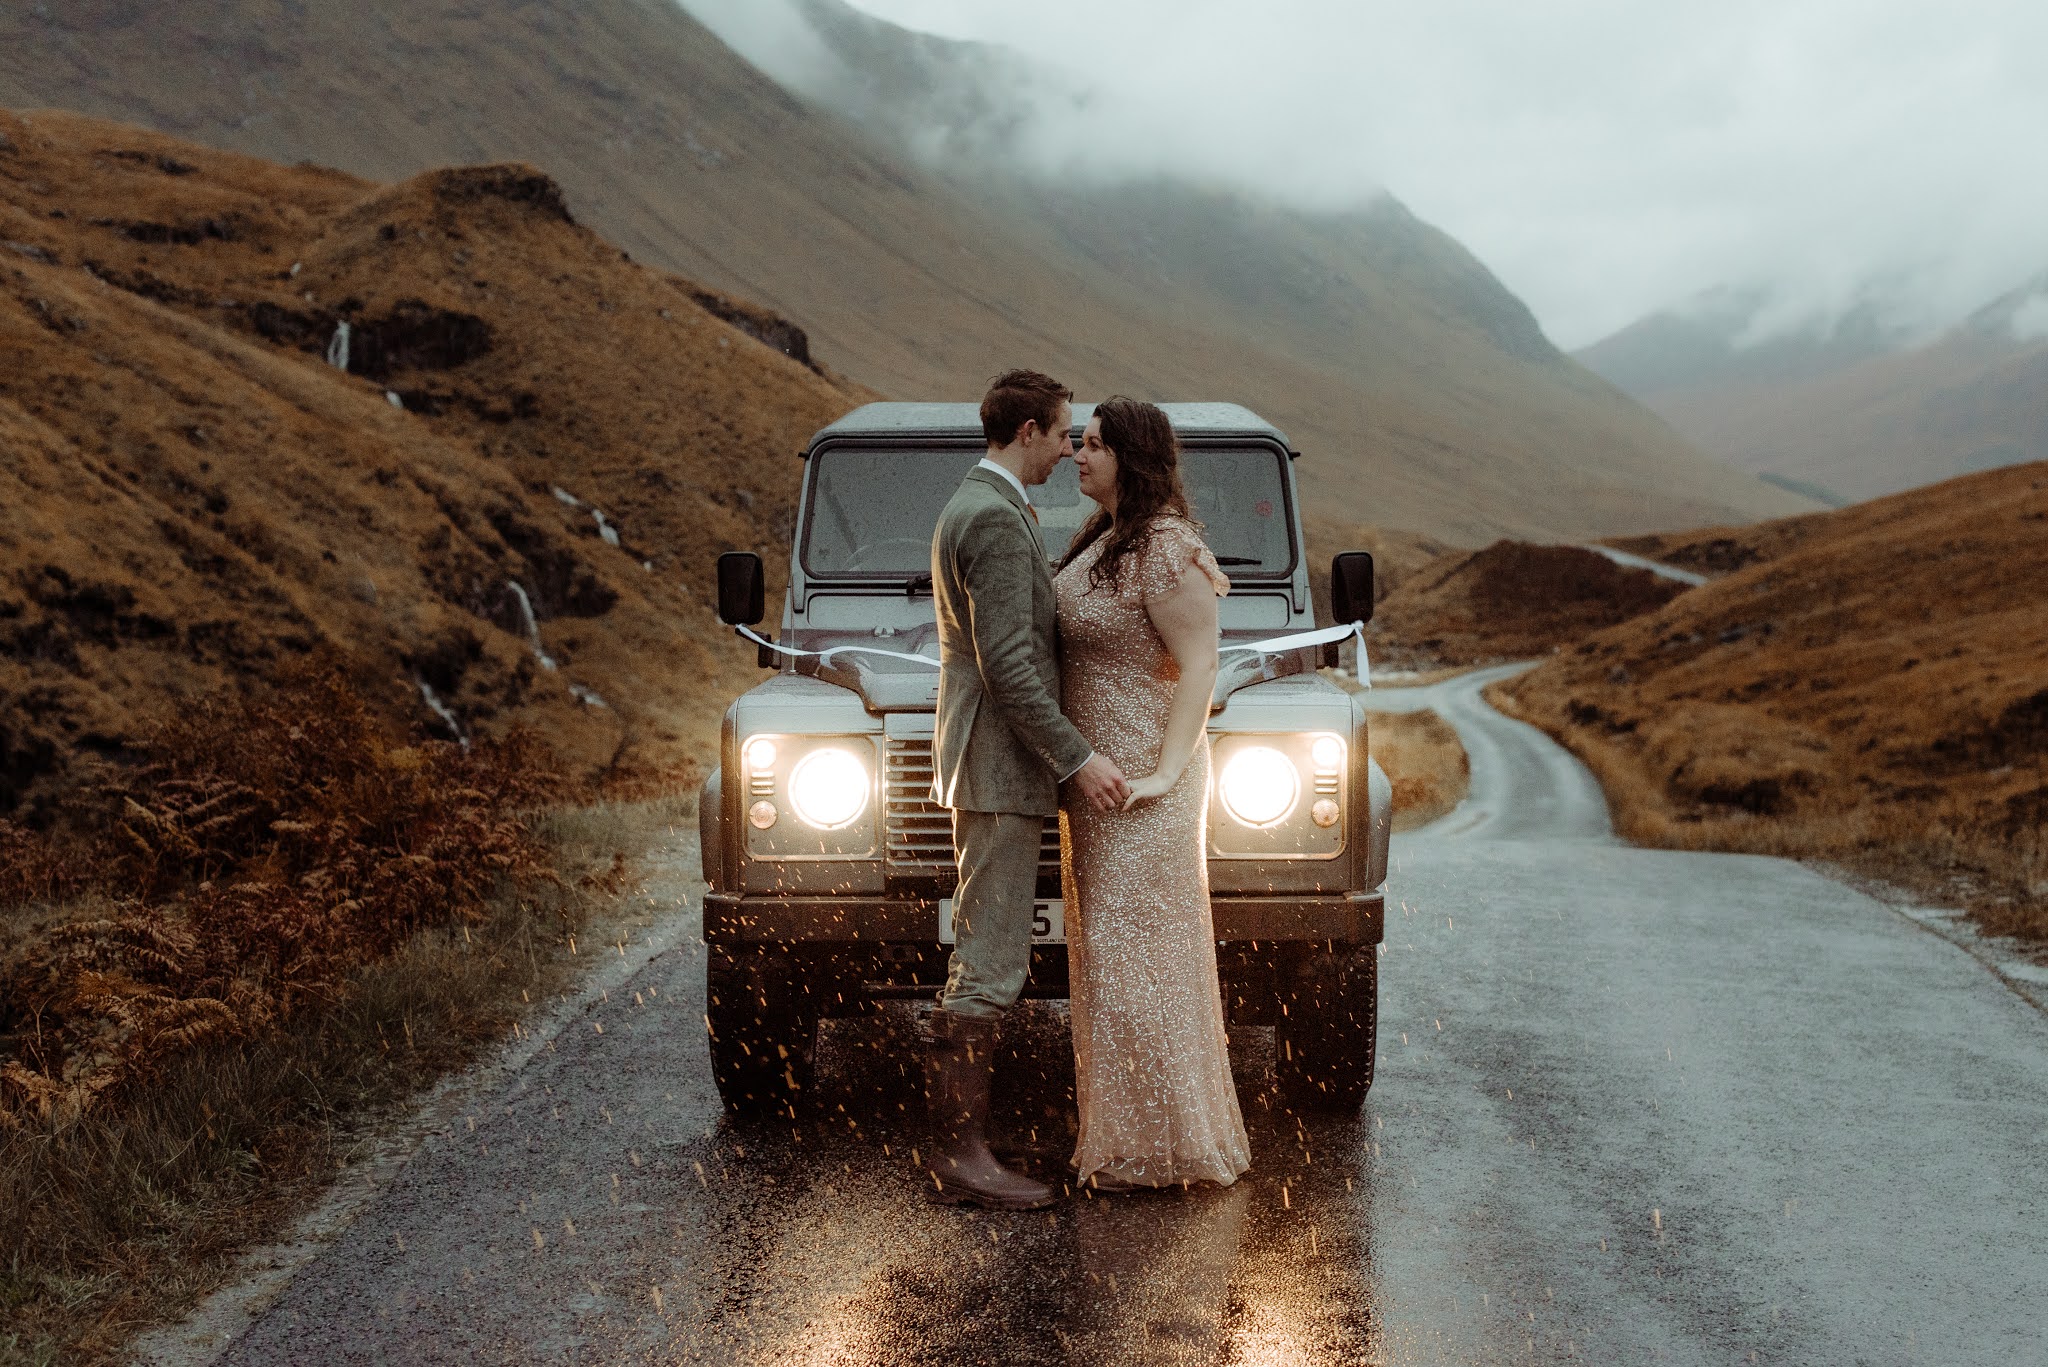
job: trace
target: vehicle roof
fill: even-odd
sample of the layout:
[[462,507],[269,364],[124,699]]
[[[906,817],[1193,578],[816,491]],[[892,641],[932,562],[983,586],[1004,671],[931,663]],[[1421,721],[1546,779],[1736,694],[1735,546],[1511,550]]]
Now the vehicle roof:
[[[878,437],[908,435],[979,438],[982,433],[978,405],[970,403],[905,402],[876,402],[859,407],[816,433],[811,447],[833,437]],[[1240,404],[1221,402],[1184,402],[1161,404],[1179,436],[1205,438],[1237,436],[1271,437],[1293,452],[1284,431]],[[1073,409],[1075,434],[1083,429],[1094,409],[1094,404],[1075,404]]]

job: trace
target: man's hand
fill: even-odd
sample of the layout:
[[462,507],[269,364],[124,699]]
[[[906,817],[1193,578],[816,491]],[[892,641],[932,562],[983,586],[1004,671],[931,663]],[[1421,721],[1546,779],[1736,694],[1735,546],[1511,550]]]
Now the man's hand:
[[1129,787],[1120,768],[1097,752],[1072,777],[1082,796],[1098,811],[1114,811],[1121,807],[1129,796]]

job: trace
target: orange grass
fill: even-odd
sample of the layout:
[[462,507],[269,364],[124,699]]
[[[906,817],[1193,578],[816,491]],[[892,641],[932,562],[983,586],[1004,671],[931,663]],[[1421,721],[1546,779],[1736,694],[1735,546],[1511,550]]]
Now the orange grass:
[[110,772],[71,799],[68,834],[0,826],[9,885],[0,901],[0,1067],[0,1207],[9,1213],[0,1241],[0,1361],[113,1361],[134,1329],[171,1317],[230,1274],[235,1252],[274,1231],[328,1182],[362,1128],[438,1074],[465,1064],[535,1000],[570,980],[566,939],[621,886],[624,857],[652,839],[607,805],[570,811],[541,805],[568,795],[539,745],[517,732],[499,744],[404,743],[385,732],[336,669],[314,665],[288,671],[278,692],[203,707],[153,736],[144,769]]
[[0,1128],[74,1120],[109,1090],[148,1084],[167,1061],[207,1041],[261,1038],[307,1005],[334,1002],[355,968],[384,957],[426,924],[476,919],[499,880],[540,876],[542,848],[518,815],[560,788],[542,746],[524,731],[466,753],[451,742],[394,743],[335,665],[289,667],[279,690],[231,702],[210,702],[166,724],[143,749],[150,761],[132,774],[109,770],[100,786],[77,799],[87,822],[66,848],[9,826],[8,842],[30,848],[16,894],[64,883],[102,894],[105,914],[54,925],[6,962],[9,989],[0,1020],[12,1043],[0,1072]]
[[1470,762],[1453,728],[1432,711],[1403,713],[1374,713],[1370,720],[1370,751],[1393,782],[1394,830],[1405,831],[1432,822],[1455,808],[1469,790]]
[[1444,666],[1466,666],[1542,656],[1596,631],[1660,607],[1682,591],[1682,585],[1647,571],[1620,566],[1597,553],[1577,546],[1538,545],[1502,540],[1476,552],[1448,552],[1421,569],[1410,570],[1380,605],[1367,631],[1374,662],[1391,669],[1425,671]]
[[1622,834],[1654,846],[1745,851],[1829,860],[1933,898],[1966,905],[1988,931],[2048,939],[2048,463],[1981,474],[1786,523],[1664,539],[1742,567],[1654,612],[1601,633],[1488,694],[1503,710],[1537,724],[1578,753],[1604,782]]

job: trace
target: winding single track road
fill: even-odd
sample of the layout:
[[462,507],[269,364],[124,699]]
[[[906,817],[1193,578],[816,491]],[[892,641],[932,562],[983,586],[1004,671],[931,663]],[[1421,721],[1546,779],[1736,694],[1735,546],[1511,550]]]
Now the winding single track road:
[[[225,1348],[226,1363],[1554,1363],[2037,1364],[2048,1355],[2048,1020],[1971,956],[1872,898],[1781,859],[1636,850],[1614,839],[1597,786],[1569,754],[1483,703],[1490,670],[1424,689],[1376,691],[1376,707],[1435,707],[1458,728],[1473,758],[1471,798],[1434,826],[1397,838],[1385,951],[1379,1077],[1360,1118],[1290,1116],[1271,1100],[1261,1033],[1239,1031],[1238,1075],[1256,1156],[1253,1174],[1230,1190],[1074,1201],[1046,1213],[998,1216],[929,1207],[910,1157],[918,1102],[900,1019],[831,1028],[816,1096],[793,1124],[738,1126],[722,1117],[703,1048],[702,946],[693,933],[604,995],[414,1156],[382,1194]],[[1040,1006],[1013,1017],[1008,1126],[1020,1160],[1053,1174],[1072,1143],[1060,1014]],[[680,868],[656,893],[699,901]]]

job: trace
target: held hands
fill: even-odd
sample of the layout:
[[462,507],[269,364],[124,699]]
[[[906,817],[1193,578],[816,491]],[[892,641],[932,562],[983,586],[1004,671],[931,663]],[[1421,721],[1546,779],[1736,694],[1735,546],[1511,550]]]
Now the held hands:
[[1141,802],[1152,800],[1165,795],[1175,784],[1177,776],[1156,773],[1128,782],[1129,794],[1123,804],[1123,810],[1128,811]]
[[1107,812],[1115,810],[1126,801],[1130,788],[1118,766],[1098,753],[1092,756],[1073,777],[1081,795],[1095,810]]

